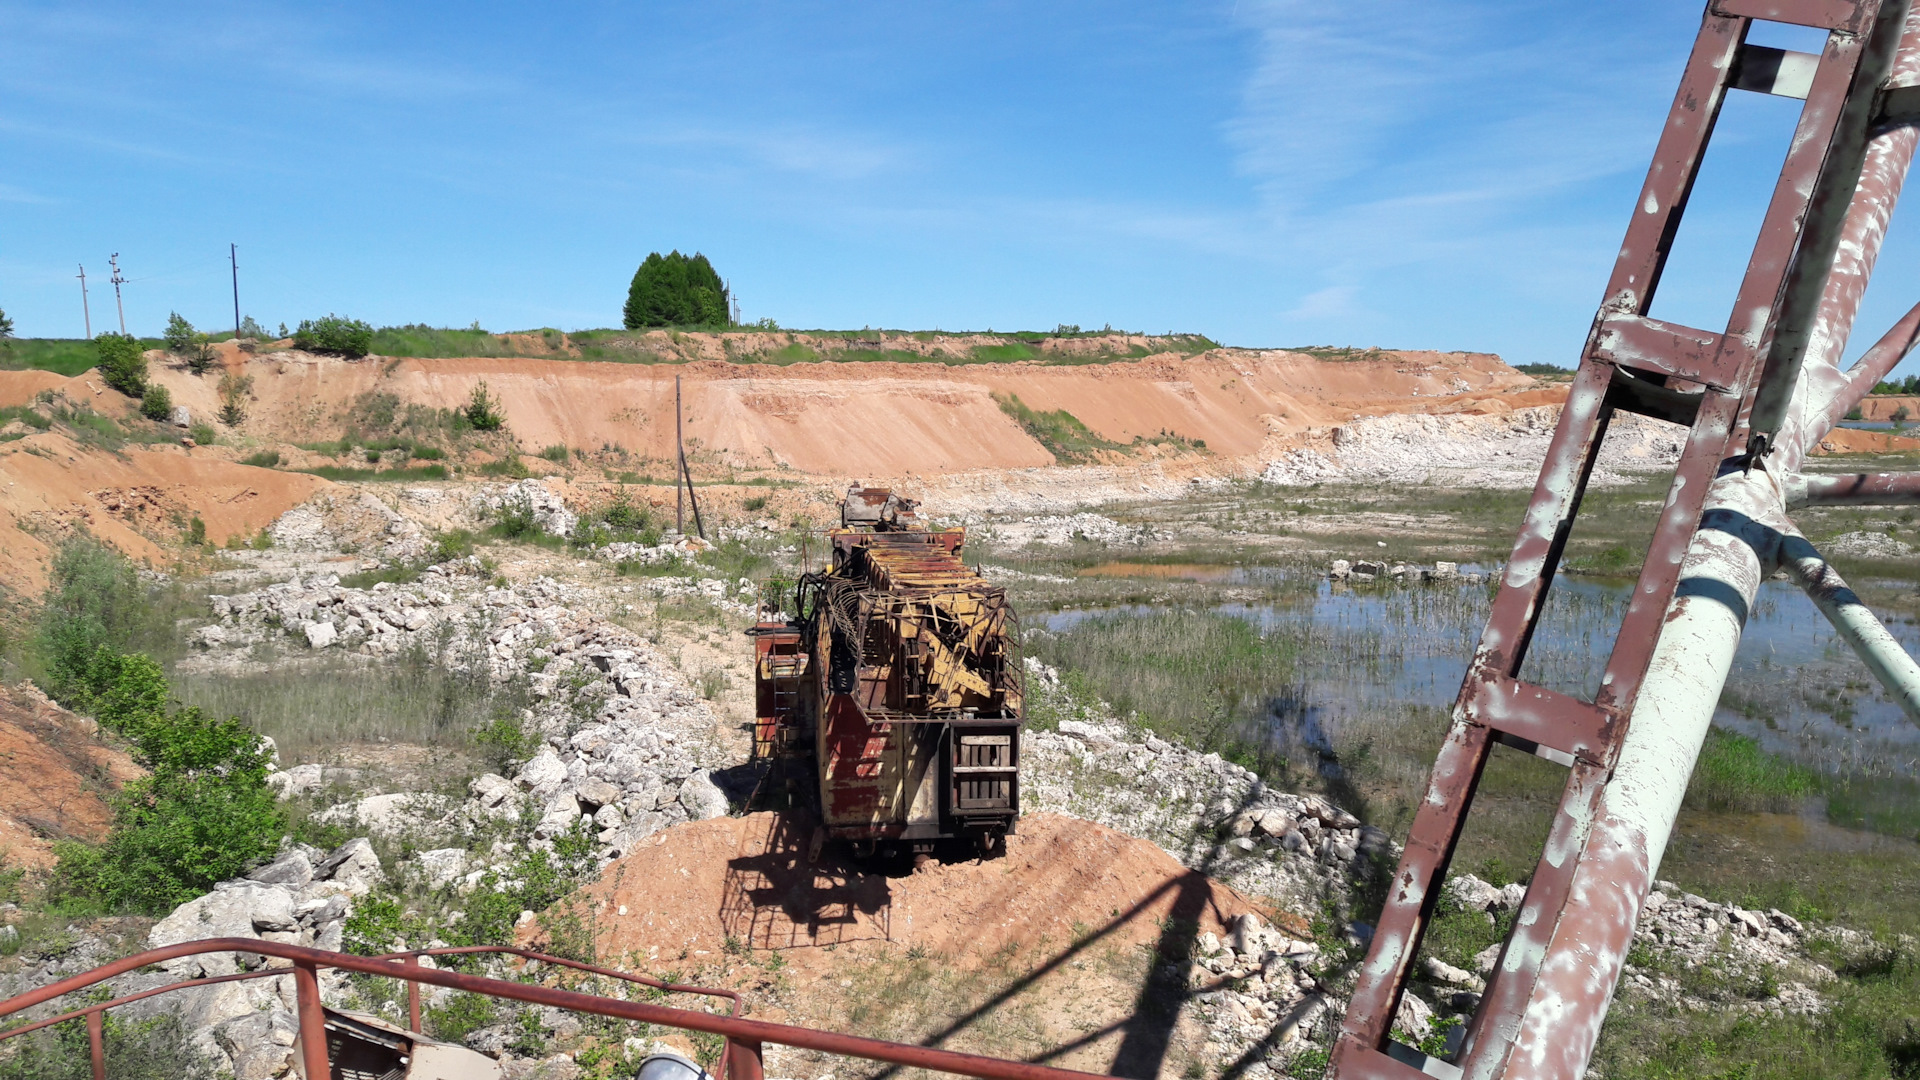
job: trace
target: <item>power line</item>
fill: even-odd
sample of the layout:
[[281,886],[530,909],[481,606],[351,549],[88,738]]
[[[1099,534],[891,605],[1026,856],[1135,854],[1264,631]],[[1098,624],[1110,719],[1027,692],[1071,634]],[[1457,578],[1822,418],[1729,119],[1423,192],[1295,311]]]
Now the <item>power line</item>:
[[236,343],[241,335],[241,320],[237,280],[237,245],[230,242],[230,262],[232,269],[235,330],[234,331]]

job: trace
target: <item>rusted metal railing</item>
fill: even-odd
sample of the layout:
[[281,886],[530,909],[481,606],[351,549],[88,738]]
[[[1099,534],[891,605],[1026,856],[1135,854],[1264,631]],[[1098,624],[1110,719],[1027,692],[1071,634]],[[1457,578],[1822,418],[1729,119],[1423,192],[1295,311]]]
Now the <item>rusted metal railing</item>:
[[[0,1002],[0,1019],[150,965],[189,956],[229,952],[249,953],[286,961],[289,965],[236,974],[181,981],[103,1002],[0,1032],[1,1041],[75,1019],[84,1019],[89,1034],[94,1080],[106,1080],[103,1017],[107,1010],[164,993],[248,979],[291,976],[295,983],[301,1064],[306,1077],[330,1076],[318,975],[322,967],[408,982],[410,1030],[421,1031],[419,985],[424,984],[554,1008],[719,1035],[726,1040],[718,1070],[723,1080],[764,1080],[763,1046],[769,1043],[993,1080],[1093,1080],[1097,1074],[742,1018],[740,998],[734,991],[677,984],[519,948],[482,946],[419,950],[367,957],[249,938],[220,938],[187,942],[139,953]],[[421,965],[420,958],[476,954],[506,954],[676,993],[700,994],[731,1000],[731,1012],[722,1015],[467,974]]]

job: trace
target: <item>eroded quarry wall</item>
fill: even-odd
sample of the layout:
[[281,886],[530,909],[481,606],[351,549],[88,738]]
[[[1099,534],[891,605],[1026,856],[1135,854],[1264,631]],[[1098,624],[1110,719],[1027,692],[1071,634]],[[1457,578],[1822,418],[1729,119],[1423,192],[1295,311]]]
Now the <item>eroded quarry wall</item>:
[[[835,484],[846,478],[928,480],[964,473],[985,479],[1059,462],[1002,404],[1014,397],[1035,412],[1066,411],[1115,449],[1096,450],[1089,459],[1125,472],[1133,464],[1178,460],[1180,473],[1257,476],[1269,458],[1358,417],[1398,412],[1497,415],[1561,400],[1564,389],[1540,384],[1488,354],[1371,351],[1359,359],[1325,359],[1290,351],[1222,349],[1096,362],[941,363],[882,360],[774,364],[697,359],[684,363],[625,363],[557,358],[347,359],[268,347],[250,354],[229,343],[220,348],[221,369],[197,376],[164,352],[149,353],[150,377],[200,424],[219,414],[222,373],[251,379],[244,423],[218,427],[218,446],[182,446],[183,430],[159,428],[137,418],[137,402],[105,387],[93,371],[71,378],[40,371],[0,371],[0,407],[32,406],[46,413],[86,409],[121,422],[138,440],[96,445],[57,425],[37,430],[16,420],[0,433],[0,576],[14,590],[37,591],[53,548],[71,529],[86,528],[139,559],[166,562],[165,544],[198,516],[213,544],[250,535],[329,486],[327,481],[288,469],[343,462],[314,447],[356,432],[359,412],[378,395],[392,406],[459,410],[482,381],[503,404],[508,431],[520,450],[617,448],[645,463],[673,460],[675,380],[682,381],[686,438],[697,473],[719,468],[810,475]],[[248,467],[240,459],[272,449],[286,452],[280,469]]]
[[[1384,360],[1324,361],[1299,353],[1221,349],[1186,358],[1166,357],[1088,365],[833,362],[776,366],[704,361],[675,366],[532,359],[369,359],[353,362],[298,353],[272,354],[245,362],[256,396],[248,432],[301,441],[339,436],[345,409],[368,393],[392,393],[403,402],[457,409],[482,379],[504,402],[509,426],[524,448],[618,446],[647,458],[672,458],[674,378],[683,382],[687,438],[700,455],[744,467],[781,468],[837,477],[1050,465],[1055,458],[996,403],[994,394],[1015,395],[1036,411],[1066,410],[1107,441],[1124,444],[1165,433],[1203,442],[1214,454],[1235,457],[1259,453],[1272,437],[1345,422],[1358,413],[1413,410],[1499,410],[1558,401],[1559,395],[1485,354],[1396,353]],[[206,416],[219,406],[213,380],[168,370],[159,376],[179,402]]]

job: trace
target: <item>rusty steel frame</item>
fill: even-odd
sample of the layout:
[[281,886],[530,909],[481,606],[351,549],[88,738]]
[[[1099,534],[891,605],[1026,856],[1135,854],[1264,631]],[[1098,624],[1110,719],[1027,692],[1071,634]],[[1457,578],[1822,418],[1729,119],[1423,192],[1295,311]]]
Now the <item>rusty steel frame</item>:
[[[739,995],[732,991],[684,986],[521,949],[485,946],[422,950],[365,957],[251,938],[215,938],[181,943],[136,954],[0,1001],[1,1018],[150,965],[189,956],[229,952],[248,953],[287,961],[292,965],[205,979],[185,980],[1,1032],[0,1041],[72,1019],[85,1018],[89,1032],[96,1080],[105,1080],[101,1017],[108,1008],[167,992],[244,979],[293,976],[296,990],[301,1066],[307,1078],[329,1076],[318,972],[321,967],[407,981],[411,989],[421,983],[520,1002],[719,1035],[727,1041],[721,1060],[723,1080],[764,1080],[763,1044],[770,1043],[991,1080],[1093,1080],[1098,1074],[741,1018]],[[677,992],[689,992],[732,999],[733,1012],[726,1016],[459,973],[419,965],[419,957],[499,952]],[[409,997],[412,1031],[419,1032],[417,997]]]
[[[1849,373],[1837,366],[1915,149],[1911,118],[1888,107],[1883,87],[1920,81],[1920,38],[1904,0],[1716,0],[1709,4],[1528,509],[1363,965],[1333,1054],[1332,1074],[1345,1080],[1375,1077],[1570,1078],[1584,1072],[1758,582],[1780,562],[1789,484],[1807,496],[1827,485],[1797,477],[1805,451],[1911,348],[1920,326],[1918,306]],[[1389,1034],[1485,763],[1496,741],[1570,765],[1567,785],[1517,920],[1453,1061],[1438,1060],[1392,1042]],[[1746,33],[1754,18],[1790,22],[1829,31],[1821,57],[1793,56],[1811,74],[1801,115],[1725,331],[1717,334],[1653,320],[1647,314],[1726,91],[1758,83],[1740,76]],[[1692,428],[1606,669],[1592,703],[1520,681],[1520,670],[1611,418],[1619,409],[1685,424]]]

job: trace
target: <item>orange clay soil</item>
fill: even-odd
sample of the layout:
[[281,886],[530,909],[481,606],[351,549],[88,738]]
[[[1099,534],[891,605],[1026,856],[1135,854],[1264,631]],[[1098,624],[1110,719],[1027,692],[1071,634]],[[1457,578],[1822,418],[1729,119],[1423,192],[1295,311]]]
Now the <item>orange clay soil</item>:
[[102,744],[95,736],[96,724],[57,706],[27,684],[0,688],[0,866],[44,870],[53,866],[52,840],[67,836],[96,841],[104,838],[113,816],[107,800],[114,790],[142,773],[124,751]]
[[[926,864],[890,875],[849,862],[830,848],[814,866],[805,861],[810,828],[760,813],[682,825],[659,834],[611,865],[548,926],[565,928],[572,913],[592,932],[600,959],[691,983],[739,989],[752,1017],[1107,1073],[1180,1077],[1206,1037],[1181,1004],[1211,986],[1189,987],[1187,959],[1200,933],[1226,934],[1234,918],[1253,911],[1304,937],[1305,920],[1273,911],[1181,865],[1154,844],[1057,813],[1025,816],[1002,858]],[[855,1059],[829,1059],[769,1046],[768,1075],[867,1077],[881,1068]],[[543,931],[531,926],[524,938],[536,942]]]
[[179,550],[167,551],[160,540],[177,536],[194,515],[205,523],[208,541],[222,545],[230,536],[250,536],[330,484],[314,476],[243,466],[215,455],[221,452],[163,443],[149,448],[130,444],[117,453],[78,444],[57,429],[0,444],[0,585],[34,596],[44,587],[47,562],[63,538],[82,527],[136,559],[162,567],[172,562]]
[[757,948],[789,950],[788,963],[805,966],[828,957],[821,947],[917,949],[944,955],[952,965],[976,966],[1004,948],[1028,949],[1045,942],[1064,949],[1092,928],[1102,930],[1113,945],[1150,944],[1161,935],[1160,924],[1174,917],[1222,936],[1240,913],[1274,914],[1230,888],[1184,868],[1154,844],[1069,816],[1047,813],[1025,816],[1000,859],[928,863],[901,877],[865,870],[828,850],[814,866],[805,861],[807,839],[776,814],[765,812],[683,825],[658,834],[607,868],[583,896],[591,907],[599,954],[660,960],[719,955],[730,940]]
[[[1132,361],[1080,365],[824,362],[774,366],[708,360],[669,365],[516,358],[343,360],[288,351],[252,357],[227,349],[222,361],[253,378],[247,434],[283,442],[322,441],[345,433],[347,408],[367,393],[388,393],[404,403],[458,409],[482,379],[503,403],[509,429],[526,452],[557,445],[586,450],[611,444],[654,460],[672,460],[674,379],[682,379],[687,439],[697,459],[750,468],[786,468],[827,476],[896,476],[911,472],[1028,467],[1055,463],[1053,457],[1002,410],[994,395],[1015,395],[1036,411],[1066,410],[1108,441],[1125,444],[1164,433],[1203,442],[1215,456],[1256,455],[1276,436],[1347,422],[1357,414],[1408,411],[1502,411],[1562,400],[1564,389],[1543,387],[1488,354],[1402,352],[1371,360],[1323,361],[1297,352],[1218,349],[1188,358],[1169,354]],[[199,418],[218,410],[217,380],[154,361],[151,376]],[[98,384],[90,372],[64,387],[76,399]],[[24,392],[7,393],[0,374],[0,405]]]

